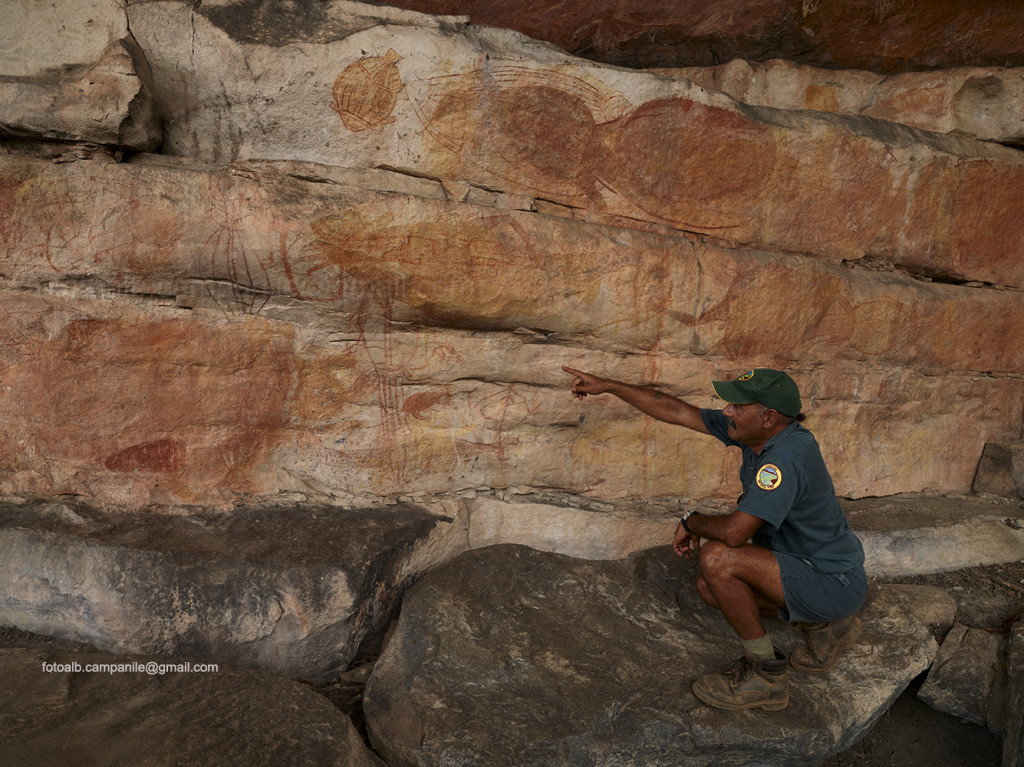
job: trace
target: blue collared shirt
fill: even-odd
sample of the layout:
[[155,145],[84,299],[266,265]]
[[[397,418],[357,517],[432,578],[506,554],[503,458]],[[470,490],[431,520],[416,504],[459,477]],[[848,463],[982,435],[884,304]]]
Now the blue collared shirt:
[[798,422],[794,422],[770,439],[758,454],[748,447],[731,439],[727,434],[728,420],[720,410],[702,409],[701,416],[710,433],[725,445],[740,447],[742,451],[741,482],[743,491],[736,508],[765,521],[751,539],[753,543],[768,549],[806,558],[823,573],[845,573],[857,568],[865,562],[862,544],[850,528],[835,493],[833,483],[813,434]]

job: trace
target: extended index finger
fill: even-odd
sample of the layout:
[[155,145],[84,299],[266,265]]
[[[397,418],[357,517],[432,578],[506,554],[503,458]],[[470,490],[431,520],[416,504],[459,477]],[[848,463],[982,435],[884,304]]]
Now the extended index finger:
[[568,367],[563,365],[562,368],[565,372],[578,377],[582,377],[584,374],[580,371]]

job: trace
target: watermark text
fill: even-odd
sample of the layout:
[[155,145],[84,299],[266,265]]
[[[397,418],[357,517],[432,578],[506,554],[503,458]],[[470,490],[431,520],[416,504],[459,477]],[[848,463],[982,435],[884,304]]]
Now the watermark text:
[[82,663],[77,661],[62,662],[42,662],[42,669],[44,673],[103,673],[111,674],[126,673],[144,673],[150,675],[161,675],[171,673],[216,673],[220,670],[218,664],[195,663],[190,661],[178,662],[133,661],[98,663]]

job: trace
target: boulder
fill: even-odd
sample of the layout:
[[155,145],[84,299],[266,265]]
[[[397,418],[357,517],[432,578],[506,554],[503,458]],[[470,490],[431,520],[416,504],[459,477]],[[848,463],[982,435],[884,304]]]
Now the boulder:
[[61,1],[50,3],[28,2],[11,3],[5,10],[4,29],[0,33],[0,125],[0,135],[103,144],[148,152],[158,147],[162,137],[145,58],[128,31],[124,6],[115,0]]
[[986,444],[982,453],[973,487],[976,492],[986,493],[1016,500],[1024,498],[1024,442],[998,442]]
[[[701,764],[814,765],[858,740],[915,676],[930,665],[938,648],[930,626],[940,612],[946,627],[952,624],[953,602],[944,591],[920,587],[874,587],[862,612],[864,633],[831,674],[818,676],[792,674],[789,708],[781,712],[724,712],[704,706],[690,692],[693,678],[735,658],[741,650],[721,614],[702,603],[695,591],[695,568],[664,547],[612,562],[583,561],[515,546],[499,546],[470,552],[425,576],[407,593],[399,622],[370,678],[363,701],[370,740],[392,767],[409,765],[502,764],[532,765]],[[768,628],[781,647],[790,651],[800,639],[792,628],[770,619]]]
[[[73,501],[3,506],[0,533],[0,623],[29,631],[88,642],[101,649],[124,653],[150,653],[264,668],[302,679],[327,679],[345,670],[365,641],[371,646],[391,621],[405,587],[430,565],[448,558],[450,521],[409,506],[344,511],[336,508],[287,506],[240,509],[228,514],[198,511],[190,515],[154,512],[141,517],[110,514]],[[162,455],[154,445],[148,455]]]
[[1007,657],[1007,674],[1005,708],[1006,716],[1006,729],[1004,738],[1003,767],[1022,767],[1024,763],[1024,619],[1018,619],[1010,630]]
[[382,763],[367,749],[350,720],[306,686],[271,673],[145,656],[117,656],[92,652],[74,653],[21,648],[0,648],[0,673],[5,681],[0,696],[0,763],[30,767],[58,764],[68,767],[89,767],[100,764],[145,764],[154,767],[228,767],[263,764],[321,767],[379,767]]
[[1000,728],[992,720],[992,710],[1002,703],[993,699],[993,691],[996,687],[997,669],[1000,665],[1000,636],[987,631],[956,624],[943,640],[936,658],[917,696],[934,708],[998,732]]

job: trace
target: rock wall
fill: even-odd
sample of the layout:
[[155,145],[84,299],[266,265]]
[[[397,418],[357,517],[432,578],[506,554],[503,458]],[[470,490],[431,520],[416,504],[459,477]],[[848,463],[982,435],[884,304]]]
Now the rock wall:
[[93,2],[38,9],[25,2],[7,36],[20,42],[43,35],[53,45],[28,58],[9,45],[0,58],[0,89],[9,94],[0,121],[0,492],[19,495],[79,495],[119,508],[231,506],[246,498],[290,493],[347,504],[490,489],[557,489],[602,498],[672,496],[722,501],[735,494],[735,466],[723,450],[637,415],[615,401],[574,402],[562,363],[660,387],[711,406],[710,379],[761,365],[791,369],[842,495],[969,491],[985,443],[1019,439],[1024,401],[1022,324],[1024,155],[1002,145],[915,128],[915,114],[868,117],[745,104],[689,80],[595,64],[508,31],[470,25],[465,20],[337,1],[290,13],[241,2]]
[[948,0],[920,3],[915,0],[694,0],[682,4],[673,0],[567,0],[554,6],[544,0],[395,0],[394,5],[431,13],[466,13],[474,23],[511,28],[592,59],[625,66],[675,66],[682,61],[709,67],[734,58],[767,59],[784,58],[815,66],[842,67],[876,71],[904,71],[961,66],[1021,66],[1024,62],[1024,10],[1016,3],[1003,0],[978,0],[969,4]]
[[649,70],[673,77],[682,77],[708,88],[724,92],[745,103],[779,108],[865,115],[882,120],[899,122],[928,131],[957,134],[1018,146],[1024,143],[1024,69],[999,67],[963,67],[934,71],[901,73],[888,76],[860,70],[837,70],[798,65],[784,60],[750,62],[737,59],[720,66]]

